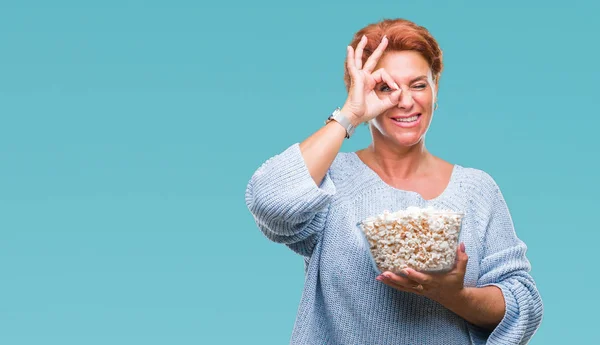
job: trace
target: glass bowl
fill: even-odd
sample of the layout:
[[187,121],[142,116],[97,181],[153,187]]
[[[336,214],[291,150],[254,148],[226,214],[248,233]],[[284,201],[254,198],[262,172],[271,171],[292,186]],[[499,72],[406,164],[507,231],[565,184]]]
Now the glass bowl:
[[369,248],[370,255],[374,268],[379,274],[388,271],[399,274],[402,269],[408,267],[420,272],[429,273],[442,273],[451,270],[455,264],[459,238],[462,228],[463,212],[458,212],[442,210],[422,209],[411,207],[406,210],[394,212],[385,211],[381,214],[373,217],[369,217],[357,223],[361,233]]

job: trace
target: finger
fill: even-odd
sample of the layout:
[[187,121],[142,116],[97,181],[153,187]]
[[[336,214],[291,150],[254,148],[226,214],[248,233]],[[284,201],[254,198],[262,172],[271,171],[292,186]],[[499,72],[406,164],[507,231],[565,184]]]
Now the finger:
[[401,291],[409,293],[418,293],[418,291],[412,288],[409,288],[398,285],[391,282],[386,281],[382,281],[382,283],[395,289]]
[[466,250],[465,246],[463,242],[461,242],[457,250],[457,263],[456,267],[457,271],[461,272],[462,273],[466,272],[467,264],[468,264],[468,260],[469,258],[467,253],[466,255]]
[[357,46],[355,56],[355,65],[357,69],[362,69],[362,56],[365,45],[366,47],[367,40],[367,36],[363,35]]
[[374,106],[373,107],[373,113],[380,114],[397,105],[399,102],[402,90],[396,90],[384,95],[369,95],[369,102],[373,102]]
[[402,92],[402,91],[400,88],[399,90],[393,91],[390,95],[387,102],[388,102],[387,107],[388,108],[395,105],[399,103],[400,96]]
[[354,51],[352,47],[351,46],[347,46],[347,59],[346,63],[348,71],[351,77],[351,79],[352,83],[355,79],[357,75],[357,69],[355,65],[354,56]]
[[385,284],[393,288],[401,291],[413,293],[418,294],[423,293],[424,289],[423,285],[409,280],[393,274],[389,272],[385,272],[387,273],[382,274],[383,279],[379,280]]
[[357,69],[355,65],[354,54],[354,50],[351,46],[347,46],[347,67],[350,77],[350,87],[349,94],[351,94],[353,99],[358,100],[362,100],[364,97],[364,82],[360,74],[361,72]]
[[381,72],[382,80],[391,88],[393,88],[397,90],[401,88],[398,85],[389,74],[386,70],[382,68],[380,74]]
[[377,84],[383,82],[385,82],[388,86],[389,87],[397,90],[401,88],[398,85],[391,77],[387,72],[385,69],[381,68],[371,74],[376,83]]
[[382,39],[382,40],[376,49],[367,60],[364,65],[363,69],[367,72],[371,72],[375,67],[378,61],[382,55],[386,48],[388,44],[388,40],[386,36],[385,35]]
[[409,268],[407,268],[403,270],[403,272],[406,276],[406,278],[419,284],[427,285],[431,283],[432,279],[432,276],[417,271]]
[[380,275],[381,279],[382,278],[381,282],[387,283],[407,289],[412,289],[410,288],[416,285],[418,285],[414,282],[412,282],[408,279],[400,276],[388,271],[385,272]]

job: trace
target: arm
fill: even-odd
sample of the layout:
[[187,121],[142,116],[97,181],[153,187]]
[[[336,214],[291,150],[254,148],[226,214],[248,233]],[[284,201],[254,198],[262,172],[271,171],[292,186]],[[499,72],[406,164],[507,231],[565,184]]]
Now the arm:
[[490,176],[484,174],[484,186],[480,190],[484,198],[478,202],[488,214],[489,218],[481,220],[487,224],[484,232],[480,234],[482,245],[482,259],[480,265],[480,275],[476,287],[464,287],[464,280],[468,259],[462,242],[457,251],[457,263],[454,269],[444,274],[426,274],[407,267],[398,275],[386,271],[376,278],[385,284],[402,291],[423,295],[438,302],[466,320],[476,343],[495,344],[501,345],[526,344],[540,325],[543,311],[542,301],[532,278],[529,274],[530,265],[525,255],[526,246],[516,235],[507,206],[498,187]]
[[336,190],[328,172],[345,136],[345,129],[334,120],[320,129],[301,144],[294,144],[281,153],[269,159],[253,174],[246,188],[245,201],[259,228],[271,241],[285,244],[294,251],[305,256],[310,255],[325,224],[328,206]]
[[479,287],[467,287],[463,288],[457,297],[448,301],[440,302],[446,307],[472,324],[485,330],[492,331],[501,321],[505,313],[505,304],[502,292],[498,287],[493,286]]
[[[339,151],[345,138],[346,132],[343,126],[335,121],[331,121],[308,138],[302,142],[299,146],[307,168],[316,185],[320,185],[325,175]],[[355,127],[359,122],[353,121]],[[343,109],[342,113],[347,113]]]
[[[486,174],[492,203],[492,209],[485,232],[482,239],[483,247],[482,259],[480,265],[480,274],[477,284],[477,288],[495,288],[499,289],[503,297],[505,307],[502,318],[492,332],[474,327],[475,333],[487,339],[487,344],[526,344],[540,326],[543,313],[543,304],[533,279],[530,275],[531,266],[526,256],[527,246],[517,237],[507,205],[499,188],[491,176]],[[488,301],[487,306],[495,310],[496,300],[492,297],[483,297],[482,300]]]
[[421,294],[439,303],[464,319],[471,324],[485,330],[492,331],[501,321],[505,313],[505,305],[501,289],[495,286],[475,287],[464,287],[464,280],[468,259],[463,242],[457,250],[457,262],[455,267],[445,274],[428,274],[409,268],[404,269],[399,275],[388,272],[383,273],[378,279],[386,284],[402,291]]
[[[246,203],[258,225],[268,238],[276,242],[285,243],[295,251],[304,255],[310,255],[317,241],[317,236],[324,227],[328,205],[336,189],[327,173],[339,150],[346,135],[345,128],[335,121],[331,121],[300,144],[291,147],[283,153],[266,162],[252,177],[246,189]],[[350,46],[347,47],[346,65],[351,78],[348,97],[341,111],[356,126],[377,116],[398,103],[401,90],[388,73],[381,69],[375,72],[372,71],[387,45],[387,38],[383,38],[379,45],[363,65],[362,51],[368,41],[365,35],[355,50]],[[381,96],[375,92],[375,86],[383,81],[394,87],[394,91]]]

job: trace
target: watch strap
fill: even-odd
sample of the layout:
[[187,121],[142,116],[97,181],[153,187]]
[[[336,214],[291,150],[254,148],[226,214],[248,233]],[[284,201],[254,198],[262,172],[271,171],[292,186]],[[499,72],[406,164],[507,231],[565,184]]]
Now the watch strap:
[[325,122],[326,124],[330,122],[331,121],[335,121],[342,125],[346,130],[346,138],[350,138],[353,135],[355,128],[348,116],[341,112],[341,108],[337,107]]

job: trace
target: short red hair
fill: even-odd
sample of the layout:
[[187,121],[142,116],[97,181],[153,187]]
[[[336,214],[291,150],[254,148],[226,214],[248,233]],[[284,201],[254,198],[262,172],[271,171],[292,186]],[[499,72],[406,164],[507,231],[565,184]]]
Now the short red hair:
[[[399,19],[385,19],[379,22],[371,24],[359,30],[355,35],[350,45],[354,48],[355,50],[363,35],[367,36],[368,41],[363,51],[362,59],[364,64],[380,43],[385,34],[388,39],[388,44],[385,51],[395,51],[412,50],[420,53],[429,64],[432,71],[434,82],[438,82],[443,68],[442,56],[442,52],[437,42],[426,28],[405,19],[397,18]],[[350,76],[346,66],[345,69],[344,80],[347,90],[350,88]]]

